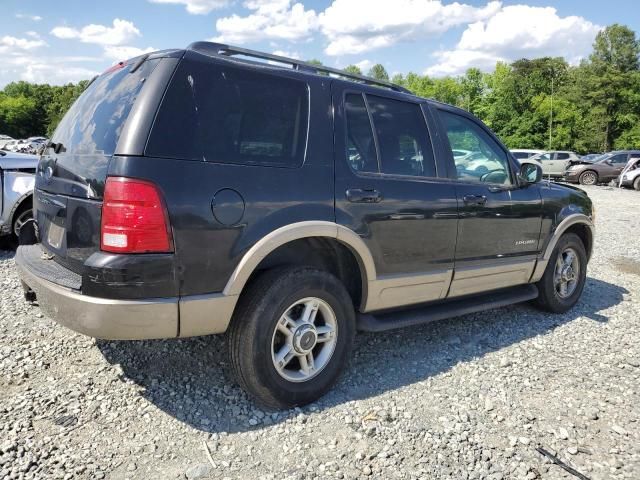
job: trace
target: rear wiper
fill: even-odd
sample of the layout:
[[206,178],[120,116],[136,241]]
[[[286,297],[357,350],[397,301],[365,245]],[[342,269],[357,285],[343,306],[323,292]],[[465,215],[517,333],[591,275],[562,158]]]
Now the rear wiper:
[[66,149],[62,143],[49,142],[46,147],[47,148],[53,148],[54,152],[57,154],[66,152]]

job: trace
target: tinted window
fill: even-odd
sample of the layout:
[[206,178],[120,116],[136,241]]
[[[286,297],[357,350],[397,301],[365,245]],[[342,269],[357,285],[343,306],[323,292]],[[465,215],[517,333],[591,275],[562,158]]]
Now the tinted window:
[[371,112],[380,152],[381,173],[417,176],[436,177],[434,158],[424,117],[420,105],[380,97],[367,95],[367,99]]
[[458,178],[466,181],[506,184],[511,184],[507,156],[503,149],[475,122],[465,117],[440,110],[440,115],[445,127],[450,144],[452,149],[464,149],[473,152],[465,157],[454,157]]
[[183,60],[176,73],[168,90],[153,128],[146,152],[151,155],[238,164],[295,167],[302,164],[306,147],[308,116],[308,91],[306,83],[295,80],[231,67]]
[[347,129],[347,136],[346,140],[347,150],[346,154],[349,163],[354,170],[366,172],[378,172],[378,167],[375,143],[369,117],[363,97],[359,94],[347,94],[345,100],[345,105]]
[[558,152],[560,153],[557,153],[556,159],[561,160],[565,160],[570,158],[570,157],[569,153],[562,152]]
[[67,154],[91,154],[98,153],[109,155],[114,153],[122,129],[130,111],[146,79],[157,65],[160,59],[145,61],[134,73],[130,73],[131,64],[120,68],[116,68],[106,72],[93,81],[71,107],[58,126],[52,138],[53,143],[62,143]]
[[526,159],[530,157],[532,155],[526,152],[511,152],[514,157],[518,159]]
[[614,155],[609,159],[614,163],[627,163],[627,154],[616,154],[618,155]]

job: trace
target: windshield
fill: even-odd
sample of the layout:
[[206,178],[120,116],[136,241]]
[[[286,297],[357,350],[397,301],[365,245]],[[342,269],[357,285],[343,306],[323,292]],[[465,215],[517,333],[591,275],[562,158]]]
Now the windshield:
[[130,73],[132,64],[121,67],[115,67],[103,74],[92,82],[72,106],[57,128],[52,138],[53,143],[60,143],[64,147],[62,151],[68,154],[97,154],[112,155],[127,117],[146,79],[152,72],[160,59],[146,61],[134,73]]

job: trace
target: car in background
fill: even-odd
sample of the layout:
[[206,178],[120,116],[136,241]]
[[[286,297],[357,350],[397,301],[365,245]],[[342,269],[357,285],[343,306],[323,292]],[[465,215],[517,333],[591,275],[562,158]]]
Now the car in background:
[[620,187],[633,187],[635,190],[640,191],[640,156],[636,157],[631,157],[627,165],[624,169],[620,178],[620,182],[619,183]]
[[577,159],[579,160],[573,160],[569,163],[572,164],[578,164],[582,163],[586,164],[589,163],[593,163],[598,160],[598,159],[604,155],[603,153],[590,153],[579,157],[581,158]]
[[570,163],[579,160],[580,156],[571,151],[547,151],[545,152],[531,157],[531,159],[541,162],[543,169],[543,174],[552,177],[563,177],[566,170]]
[[539,155],[546,152],[544,150],[528,149],[513,149],[509,152],[519,161],[525,159],[529,159],[537,155]]
[[2,149],[7,142],[14,140],[13,138],[7,135],[1,134],[0,135],[0,149]]
[[0,150],[0,183],[1,187],[0,198],[0,236],[12,235],[17,238],[21,228],[25,223],[32,219],[32,198],[34,185],[35,173],[39,158],[39,156],[8,152]]
[[640,156],[640,150],[622,150],[620,151],[614,151],[603,155],[593,163],[580,163],[569,166],[564,175],[566,181],[572,183],[579,183],[583,185],[594,185],[600,183],[606,183],[616,179],[622,173],[630,158]]

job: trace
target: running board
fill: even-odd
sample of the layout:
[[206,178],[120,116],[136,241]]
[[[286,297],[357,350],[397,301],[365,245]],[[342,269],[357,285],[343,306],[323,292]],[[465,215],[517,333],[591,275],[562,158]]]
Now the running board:
[[534,299],[538,297],[538,289],[532,283],[501,290],[449,301],[443,303],[419,306],[399,311],[381,313],[357,314],[357,326],[360,331],[378,332],[418,325],[453,317],[501,307]]

